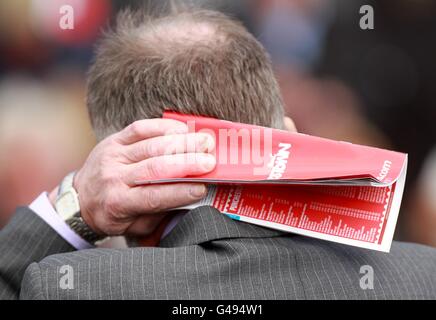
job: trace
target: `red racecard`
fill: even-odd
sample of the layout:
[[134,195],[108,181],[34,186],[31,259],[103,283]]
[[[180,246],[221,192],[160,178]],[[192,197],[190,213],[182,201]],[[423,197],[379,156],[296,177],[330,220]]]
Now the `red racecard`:
[[226,121],[205,117],[178,114],[173,112],[165,112],[163,117],[177,120],[187,123],[191,132],[205,132],[212,135],[216,142],[215,154],[217,159],[217,166],[213,171],[205,175],[178,179],[167,179],[138,181],[137,184],[164,183],[183,181],[203,182],[209,184],[209,193],[205,199],[189,208],[204,205],[211,205],[234,219],[288,232],[370,249],[389,252],[399,211],[404,187],[407,165],[407,154],[316,137],[274,129]]

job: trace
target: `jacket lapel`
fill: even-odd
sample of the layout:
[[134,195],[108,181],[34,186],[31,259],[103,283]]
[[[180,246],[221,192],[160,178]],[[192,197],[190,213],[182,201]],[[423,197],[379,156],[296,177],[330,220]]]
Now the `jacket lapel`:
[[271,229],[264,228],[247,223],[236,221],[223,214],[213,207],[207,206],[203,206],[189,211],[179,222],[174,228],[160,243],[160,247],[172,247],[194,245],[220,239],[243,238],[260,238],[281,236],[287,233]]

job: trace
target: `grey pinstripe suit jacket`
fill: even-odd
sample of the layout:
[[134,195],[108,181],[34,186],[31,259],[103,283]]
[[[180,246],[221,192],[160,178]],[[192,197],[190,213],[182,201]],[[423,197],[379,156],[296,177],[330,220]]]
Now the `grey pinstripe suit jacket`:
[[[202,207],[189,212],[163,241],[159,248],[99,249],[76,251],[31,211],[26,208],[19,209],[10,223],[0,233],[0,299],[22,298],[27,299],[388,299],[403,298],[407,299],[436,298],[436,249],[414,244],[394,243],[390,254],[380,253],[278,232],[231,220],[210,207]],[[360,288],[360,269],[362,265],[370,265],[374,271],[374,288],[365,290]],[[73,289],[61,289],[59,284],[62,276],[60,267],[69,264],[74,272]]]

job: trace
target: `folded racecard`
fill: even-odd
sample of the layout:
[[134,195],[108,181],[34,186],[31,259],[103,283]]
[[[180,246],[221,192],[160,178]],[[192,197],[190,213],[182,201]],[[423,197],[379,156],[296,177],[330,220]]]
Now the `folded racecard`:
[[399,211],[404,187],[407,165],[407,155],[401,153],[295,133],[210,118],[178,114],[173,112],[165,112],[163,117],[177,120],[187,123],[191,132],[205,132],[214,136],[216,143],[215,153],[217,160],[217,166],[213,171],[205,175],[180,179],[171,179],[138,181],[138,184],[163,183],[182,181],[202,182],[209,184],[209,193],[205,199],[189,208],[205,205],[211,205],[234,219],[288,232],[365,248],[389,252]]

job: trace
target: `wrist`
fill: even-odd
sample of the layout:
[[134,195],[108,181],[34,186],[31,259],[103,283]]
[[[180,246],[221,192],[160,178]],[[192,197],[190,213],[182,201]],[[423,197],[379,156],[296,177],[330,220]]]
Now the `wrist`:
[[53,200],[56,211],[69,226],[70,228],[85,240],[92,244],[94,244],[106,237],[96,233],[90,226],[86,218],[83,218],[82,212],[80,204],[79,195],[75,187],[76,175],[74,172],[66,176],[59,186],[50,193],[49,198],[52,203]]

